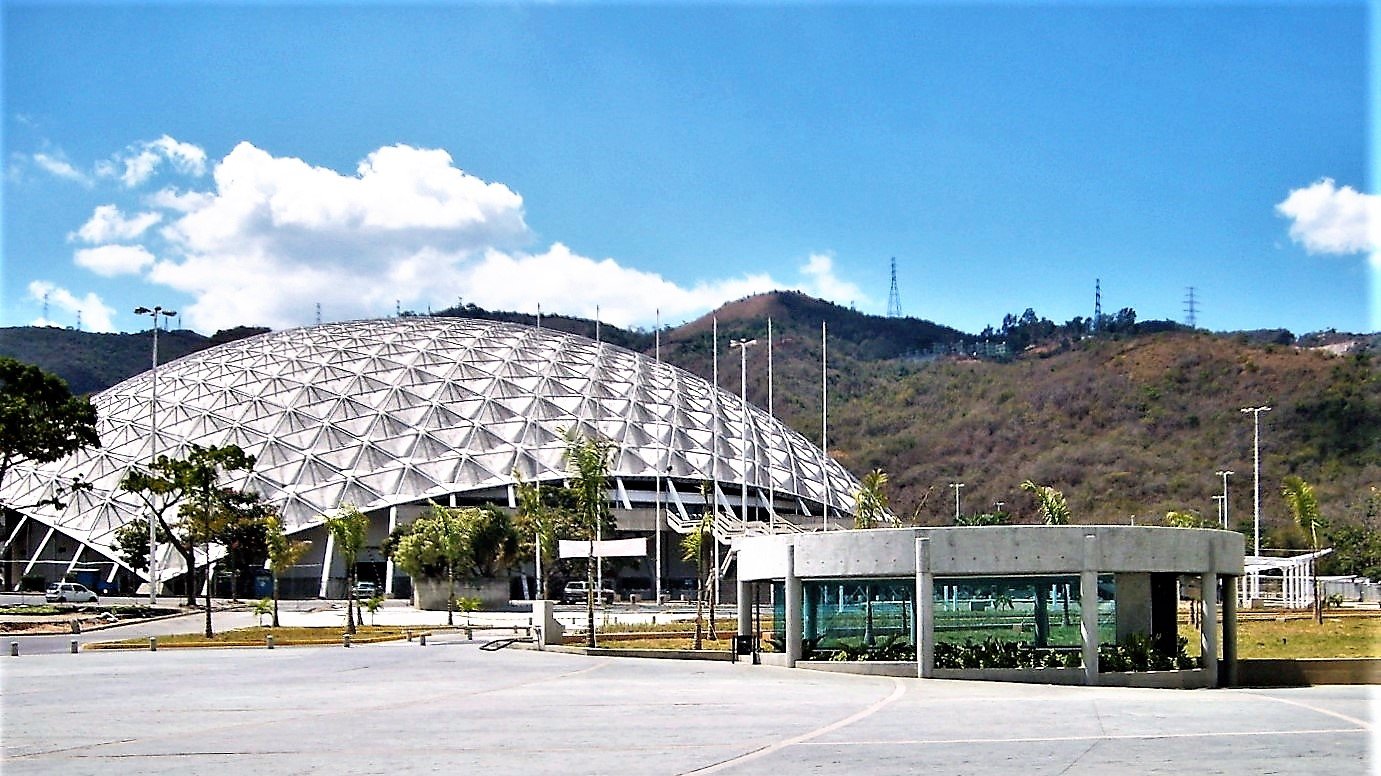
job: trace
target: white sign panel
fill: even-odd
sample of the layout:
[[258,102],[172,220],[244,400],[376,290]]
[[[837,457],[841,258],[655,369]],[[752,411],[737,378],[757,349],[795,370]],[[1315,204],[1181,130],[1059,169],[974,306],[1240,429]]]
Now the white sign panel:
[[[594,556],[599,558],[618,557],[645,557],[647,553],[647,538],[638,538],[615,540],[594,541]],[[563,559],[572,558],[589,558],[591,541],[559,540],[559,557]]]

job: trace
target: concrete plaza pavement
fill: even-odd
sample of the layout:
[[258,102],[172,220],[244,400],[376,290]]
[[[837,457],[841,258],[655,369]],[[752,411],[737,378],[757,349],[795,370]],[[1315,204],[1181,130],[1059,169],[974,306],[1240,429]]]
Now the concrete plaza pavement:
[[458,633],[436,633],[427,646],[407,642],[340,647],[102,652],[0,657],[0,712],[4,774],[221,773],[290,774],[388,774],[456,770],[522,774],[975,774],[1326,774],[1344,776],[1376,772],[1376,687],[1185,691],[1073,687],[862,677],[738,664],[613,658],[508,649],[485,653]]

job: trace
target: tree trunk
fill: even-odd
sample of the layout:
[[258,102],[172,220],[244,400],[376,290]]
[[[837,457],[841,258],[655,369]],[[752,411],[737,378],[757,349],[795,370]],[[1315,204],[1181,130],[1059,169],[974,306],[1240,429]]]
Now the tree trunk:
[[596,578],[595,567],[594,540],[591,539],[586,571],[587,585],[587,648],[596,648],[594,604]]
[[279,599],[279,579],[276,573],[273,576],[272,589],[273,599],[272,626],[276,628],[280,626],[278,605]]
[[455,598],[455,577],[453,569],[448,569],[448,573],[449,589],[447,603],[447,622],[448,626],[454,625],[453,618],[453,609]]
[[354,617],[354,569],[353,564],[347,568],[346,582],[347,586],[347,633],[353,635],[357,633]]

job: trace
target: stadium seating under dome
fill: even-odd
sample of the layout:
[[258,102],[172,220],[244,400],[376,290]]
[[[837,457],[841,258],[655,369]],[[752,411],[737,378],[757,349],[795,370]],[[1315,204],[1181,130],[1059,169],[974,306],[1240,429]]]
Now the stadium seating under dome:
[[[715,481],[722,511],[757,521],[818,521],[825,502],[833,514],[850,512],[857,481],[812,444],[771,416],[751,406],[745,426],[740,399],[679,368],[625,349],[557,331],[504,323],[458,318],[406,317],[324,325],[269,333],[205,350],[158,367],[156,427],[151,412],[151,373],[135,376],[94,397],[102,446],[42,467],[19,463],[2,487],[10,504],[33,504],[52,493],[55,483],[77,476],[94,487],[71,497],[63,510],[29,507],[3,548],[11,579],[36,564],[54,579],[64,566],[101,566],[114,576],[113,534],[122,524],[148,518],[140,500],[117,489],[124,474],[159,454],[178,455],[190,445],[238,445],[258,459],[254,471],[230,477],[226,484],[255,491],[279,506],[290,533],[321,525],[322,515],[348,502],[370,512],[433,500],[510,502],[515,473],[526,480],[558,481],[566,477],[564,430],[599,435],[615,443],[611,497],[624,510],[648,506],[655,488],[670,513],[687,517],[686,504],[698,503],[701,483]],[[162,578],[182,568],[179,557],[161,551]],[[61,553],[53,534],[76,542]],[[745,511],[740,484],[746,479],[748,499]]]

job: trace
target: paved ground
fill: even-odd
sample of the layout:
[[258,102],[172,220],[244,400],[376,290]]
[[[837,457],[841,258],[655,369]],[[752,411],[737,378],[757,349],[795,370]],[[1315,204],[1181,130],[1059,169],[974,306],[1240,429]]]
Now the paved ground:
[[435,636],[426,648],[409,642],[351,647],[176,651],[0,656],[0,730],[4,774],[221,773],[290,774],[415,773],[457,769],[514,774],[901,774],[905,773],[1062,774],[1364,774],[1376,771],[1376,687],[1330,687],[1272,690],[1164,691],[867,678],[734,664],[601,658],[511,650],[489,653],[453,634]]

